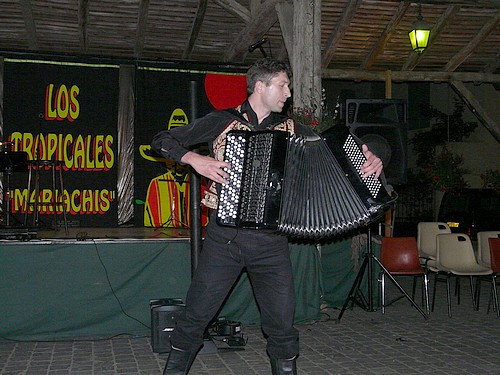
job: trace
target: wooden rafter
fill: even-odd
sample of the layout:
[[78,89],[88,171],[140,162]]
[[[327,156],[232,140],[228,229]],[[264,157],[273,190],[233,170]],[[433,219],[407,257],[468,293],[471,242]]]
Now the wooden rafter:
[[452,5],[447,7],[445,11],[440,17],[434,26],[432,27],[428,44],[428,46],[423,52],[419,54],[415,53],[410,54],[408,58],[402,68],[402,70],[410,71],[414,69],[425,55],[427,51],[431,49],[434,43],[438,38],[441,33],[447,26],[451,20],[460,10],[460,6],[456,5]]
[[140,0],[140,7],[138,13],[137,27],[136,34],[136,40],[134,49],[134,53],[135,57],[141,57],[144,46],[145,31],[147,25],[149,5],[149,0]]
[[235,60],[243,56],[249,46],[257,40],[261,39],[264,34],[268,31],[277,20],[277,14],[275,8],[276,4],[281,0],[266,0],[259,8],[256,14],[252,14],[251,20],[243,30],[236,37],[226,56],[226,61]]
[[79,28],[80,48],[82,53],[85,53],[87,51],[88,41],[87,23],[88,21],[88,0],[79,0],[78,16]]
[[494,73],[496,70],[500,68],[500,50],[496,55],[494,59],[490,62],[483,68],[483,72],[486,73]]
[[258,9],[264,0],[250,0],[250,12],[251,14],[255,14],[258,10]]
[[204,18],[206,11],[208,0],[199,0],[199,3],[194,22],[193,23],[189,37],[189,40],[183,54],[183,59],[188,59],[190,56],[201,28]]
[[[289,22],[293,19],[294,9],[292,0],[288,0],[280,3],[276,6],[277,13],[286,50],[288,51],[288,57],[291,62],[293,58],[293,22]],[[281,58],[285,56],[282,55]]]
[[448,62],[445,67],[444,71],[453,71],[457,69],[477,47],[482,42],[486,39],[495,28],[498,22],[500,13],[496,11],[496,14],[485,24],[481,30],[472,41],[468,44]]
[[341,17],[332,33],[330,35],[324,47],[324,51],[321,65],[323,69],[327,67],[331,61],[335,53],[338,44],[342,39],[346,32],[349,25],[354,18],[357,9],[360,5],[362,1],[360,0],[354,0],[348,2]]
[[214,0],[214,2],[246,23],[250,22],[251,16],[251,11],[246,8],[236,1],[234,0]]
[[[465,72],[443,72],[395,71],[391,71],[391,78],[393,82],[449,82],[452,80],[466,82],[500,83],[500,74],[493,74]],[[377,71],[346,69],[324,69],[322,72],[322,77],[327,78],[343,80],[366,81],[386,81],[386,73],[382,71]]]
[[[261,53],[248,54],[248,47],[264,38],[269,47],[265,52],[270,56],[292,60],[293,49],[298,48],[290,38],[294,15],[286,5],[292,0],[171,0],[154,3],[150,0],[140,0],[120,2],[77,0],[19,0],[0,2],[0,49],[7,54],[19,54],[23,53],[86,56],[104,56],[128,59],[151,59],[155,61],[185,60],[212,64],[229,63],[250,65],[260,57]],[[500,0],[419,0],[416,4],[411,0],[361,0],[343,1],[323,0],[321,6],[321,38],[319,45],[322,55],[319,59],[321,68],[373,70],[389,69],[393,72],[414,70],[440,72],[444,71],[498,73],[500,66],[496,42],[499,34],[498,23],[488,36],[488,21],[500,12]],[[421,55],[411,52],[406,34],[416,15],[408,7],[405,15],[400,19],[409,2],[413,10],[420,3],[432,30],[429,46]],[[365,52],[359,53],[358,45]]]
[[38,49],[38,41],[35,23],[32,10],[31,2],[28,0],[20,0],[19,2],[21,7],[25,25],[27,36],[28,45],[29,49],[34,50]]
[[370,68],[376,60],[378,55],[382,53],[387,43],[390,39],[395,31],[396,27],[398,26],[410,5],[410,2],[404,1],[400,3],[397,11],[392,18],[381,35],[377,43],[373,47],[361,65],[360,69]]
[[426,4],[456,4],[468,6],[476,6],[478,5],[486,7],[500,7],[500,1],[498,0],[421,0],[417,3]]
[[474,114],[478,119],[486,128],[497,141],[500,142],[500,127],[493,119],[483,108],[472,92],[466,88],[462,81],[451,80],[450,83],[454,89],[469,107]]

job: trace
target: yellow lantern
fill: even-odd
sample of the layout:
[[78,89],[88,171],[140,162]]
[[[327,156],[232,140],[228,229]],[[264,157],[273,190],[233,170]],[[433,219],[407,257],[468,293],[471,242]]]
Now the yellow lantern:
[[422,53],[427,47],[430,35],[431,30],[427,23],[423,21],[421,14],[421,10],[419,6],[419,13],[417,17],[417,21],[414,22],[412,26],[412,30],[408,33],[413,50],[418,53]]

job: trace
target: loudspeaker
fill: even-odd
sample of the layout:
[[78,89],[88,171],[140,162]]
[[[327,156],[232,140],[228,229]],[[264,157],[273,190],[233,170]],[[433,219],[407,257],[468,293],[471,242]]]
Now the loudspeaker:
[[151,344],[153,352],[158,353],[165,353],[171,350],[170,338],[175,329],[177,319],[184,310],[185,306],[181,300],[177,299],[159,299],[159,300],[150,300],[151,316]]
[[369,147],[371,151],[381,158],[384,166],[384,173],[388,183],[394,185],[399,185],[407,182],[407,134],[408,130],[407,119],[407,107],[405,101],[396,99],[355,99],[351,100],[346,100],[346,123],[352,133],[356,136]]

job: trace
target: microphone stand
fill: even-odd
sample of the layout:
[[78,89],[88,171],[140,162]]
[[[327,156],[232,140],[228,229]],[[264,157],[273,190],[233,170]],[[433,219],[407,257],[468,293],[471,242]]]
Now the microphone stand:
[[[371,230],[368,226],[367,233],[367,250],[364,256],[364,259],[353,284],[337,319],[338,324],[339,323],[350,302],[359,306],[366,311],[371,312],[375,311],[373,300],[373,261],[380,267],[381,271],[385,273],[392,282],[425,319],[429,319],[429,317],[411,297],[390,273],[376,256],[373,251],[372,245]],[[367,273],[368,298],[365,297],[361,290],[362,282],[366,271]]]
[[[191,257],[191,275],[193,275],[198,265],[198,260],[202,245],[201,197],[201,177],[191,168],[190,177],[190,219]],[[200,350],[199,354],[214,354],[218,352],[218,349],[207,330],[204,335],[204,342],[203,346]],[[191,119],[195,119],[197,116],[197,81],[191,81],[190,84],[191,106]],[[196,148],[193,152],[200,152]]]

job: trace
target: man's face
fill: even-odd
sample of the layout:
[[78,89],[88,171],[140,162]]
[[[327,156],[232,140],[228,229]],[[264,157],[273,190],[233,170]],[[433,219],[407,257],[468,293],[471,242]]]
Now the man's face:
[[291,92],[289,86],[290,82],[288,76],[285,72],[280,72],[272,79],[269,85],[263,84],[262,99],[263,104],[272,112],[281,112],[284,106],[287,99],[291,96]]

